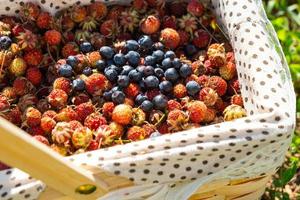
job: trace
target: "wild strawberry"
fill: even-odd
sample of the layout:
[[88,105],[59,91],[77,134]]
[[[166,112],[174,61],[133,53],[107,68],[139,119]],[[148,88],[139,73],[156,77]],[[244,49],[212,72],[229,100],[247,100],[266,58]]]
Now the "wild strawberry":
[[41,135],[34,135],[33,138],[38,141],[48,146],[50,146],[50,144],[47,138]]
[[79,49],[78,45],[74,42],[70,42],[66,44],[65,44],[62,49],[61,52],[63,57],[66,58],[69,56],[78,54],[79,53]]
[[99,142],[95,140],[91,140],[91,141],[87,148],[88,151],[91,151],[99,149],[101,147],[101,143],[99,143]]
[[137,125],[137,126],[142,124],[144,123],[146,119],[146,115],[144,111],[142,109],[138,108],[133,108],[132,111],[132,119],[131,124],[133,125]]
[[204,12],[204,7],[202,3],[198,0],[192,0],[188,3],[187,10],[187,11],[193,15],[197,16],[198,17],[202,16]]
[[34,21],[38,18],[40,11],[40,9],[37,4],[35,4],[31,2],[27,2],[21,7],[20,12],[20,16],[26,19]]
[[178,20],[179,24],[179,27],[192,35],[195,30],[197,29],[197,25],[198,25],[196,17],[193,16],[189,14],[183,16]]
[[169,112],[167,118],[167,122],[169,126],[169,130],[174,131],[172,132],[180,131],[185,129],[187,124],[188,124],[189,116],[184,112],[180,110],[176,109]]
[[37,20],[36,25],[37,23],[37,26],[41,29],[49,29],[52,23],[53,23],[53,19],[51,15],[47,12],[41,12],[38,17]]
[[103,46],[107,45],[106,44],[106,40],[104,36],[98,32],[95,32],[91,34],[91,38],[90,41],[94,48],[99,49]]
[[129,128],[127,132],[127,138],[132,141],[136,141],[145,139],[146,134],[145,130],[141,127],[137,126],[133,126]]
[[62,37],[61,33],[55,30],[49,30],[45,32],[44,37],[44,38],[47,43],[47,44],[52,45],[56,45],[60,44]]
[[53,110],[47,110],[49,111],[45,111],[42,115],[42,119],[44,117],[49,117],[53,119],[55,119],[55,116],[58,114]]
[[118,139],[122,137],[124,132],[124,127],[122,125],[115,122],[112,122],[108,125],[111,132],[110,135],[111,138]]
[[74,131],[78,128],[83,127],[83,125],[81,124],[82,123],[76,120],[73,120],[69,122],[70,128],[73,132]]
[[121,13],[120,20],[120,24],[123,29],[124,32],[128,31],[133,32],[133,30],[139,26],[139,15],[137,11],[133,9],[127,9]]
[[146,138],[150,137],[151,134],[156,131],[156,126],[148,123],[144,124],[143,123],[142,127],[145,131],[146,134],[145,137]]
[[174,16],[169,16],[167,15],[163,17],[162,22],[162,27],[163,29],[167,28],[171,28],[176,30],[177,28],[177,24],[176,17]]
[[27,64],[33,66],[37,66],[41,63],[43,58],[43,54],[42,54],[41,50],[37,49],[33,49],[33,50],[26,52],[24,56],[24,59]]
[[186,3],[181,1],[175,1],[177,0],[173,1],[170,4],[170,12],[177,17],[180,17],[186,13],[186,7],[187,7]]
[[243,99],[241,95],[237,94],[236,94],[232,96],[231,97],[230,103],[233,104],[235,104],[240,106],[243,107]]
[[85,126],[91,129],[92,130],[96,130],[100,125],[104,125],[108,123],[107,122],[105,118],[106,117],[103,117],[100,113],[96,112],[94,113],[93,113],[87,116],[85,120],[84,121],[84,126]]
[[109,11],[106,18],[108,19],[106,20],[113,20],[117,21],[119,18],[121,14],[125,9],[125,7],[124,6],[116,5],[112,7]]
[[27,107],[36,105],[38,102],[38,100],[36,96],[32,94],[27,94],[25,95],[20,97],[18,104],[18,106],[21,110],[22,111],[24,112],[25,111]]
[[180,37],[180,44],[178,45],[182,46],[185,45],[190,41],[190,37],[189,33],[185,32],[187,31],[182,30],[178,30],[178,33]]
[[52,107],[57,108],[58,108],[58,109],[63,107],[67,104],[68,98],[68,96],[66,92],[60,89],[53,89],[48,96],[48,100]]
[[228,106],[227,106],[223,112],[225,122],[226,121],[230,121],[236,119],[241,118],[246,116],[246,111],[245,109],[238,105],[233,104]]
[[185,86],[186,85],[184,85],[180,83],[178,84],[176,84],[173,89],[173,93],[176,98],[182,98],[186,96],[187,94],[187,90]]
[[228,93],[231,95],[238,93],[240,93],[240,85],[238,79],[235,78],[235,79],[230,80],[229,83],[228,89]]
[[26,29],[24,29],[24,31],[18,33],[17,38],[16,36],[18,46],[22,49],[29,50],[36,48],[38,44],[38,39],[37,35]]
[[28,108],[27,108],[24,114],[24,120],[29,127],[32,127],[37,126],[41,123],[41,119],[42,115],[39,110],[35,109],[37,108],[30,107]]
[[187,104],[187,110],[189,117],[191,121],[191,122],[195,123],[199,123],[203,121],[205,117],[206,111],[207,113],[207,108],[205,104],[201,101],[193,101]]
[[[16,125],[16,126],[20,126],[22,122],[22,113],[18,106],[16,106],[14,107],[9,109],[8,113],[7,114],[6,113],[4,117],[12,123]],[[0,108],[0,111],[4,111],[1,109],[4,107]],[[0,101],[0,107],[3,106],[3,104],[2,106]]]
[[78,105],[82,103],[86,103],[86,102],[90,101],[90,98],[87,94],[83,93],[79,93],[79,94],[73,97],[72,99],[72,103],[77,106]]
[[102,112],[104,116],[110,118],[112,115],[113,109],[114,111],[115,106],[113,102],[105,102],[102,107]]
[[51,133],[55,126],[56,126],[56,122],[53,118],[47,117],[42,117],[41,119],[41,123],[40,125],[44,132],[47,133]]
[[159,127],[158,125],[158,129],[157,127],[159,133],[162,134],[166,134],[170,132],[169,129],[170,128],[167,122],[162,123]]
[[13,87],[17,95],[22,96],[29,93],[34,91],[34,87],[26,78],[22,77],[19,77],[15,79],[13,83]]
[[57,114],[55,118],[56,121],[63,121],[68,122],[74,120],[79,120],[79,117],[77,113],[72,107],[68,106],[67,107],[60,110]]
[[27,68],[26,77],[33,85],[38,86],[39,86],[42,80],[42,74],[38,67],[32,67],[28,69]]
[[214,44],[213,44],[208,47],[207,54],[208,58],[211,62],[213,66],[215,66],[220,67],[224,65],[226,61],[226,54],[224,46],[224,44],[220,44],[216,43]]
[[103,125],[99,127],[94,133],[95,137],[96,136],[95,140],[100,144],[98,145],[105,146],[110,146],[113,142],[114,139],[116,139],[112,137],[114,136],[111,136],[112,131],[111,130],[109,126],[107,125]]
[[227,89],[227,82],[222,78],[218,76],[214,76],[210,77],[207,83],[207,86],[215,90],[219,96],[223,96],[226,93]]
[[76,111],[79,117],[80,121],[84,122],[83,121],[87,118],[86,117],[95,111],[95,109],[94,105],[90,102],[86,102],[86,103],[79,104],[79,105],[75,107],[75,111]]
[[157,32],[159,30],[160,26],[160,21],[156,16],[150,15],[145,18],[141,20],[140,25],[140,29],[141,29],[143,33],[148,34],[153,34]]
[[234,52],[227,52],[226,55],[226,62],[231,62],[235,63],[235,59]]
[[2,90],[1,94],[5,96],[11,101],[12,101],[16,100],[17,96],[17,94],[14,88],[12,87],[6,87]]
[[177,101],[175,100],[169,100],[168,102],[168,106],[167,107],[168,111],[171,111],[176,109],[181,110],[182,108],[181,104]]
[[88,62],[90,65],[90,66],[94,67],[96,66],[96,62],[99,60],[101,60],[101,56],[99,52],[100,51],[93,51],[91,52],[86,54],[86,59],[87,57]]
[[70,15],[66,15],[62,16],[61,24],[63,29],[68,31],[73,29],[75,26],[75,22],[71,19]]
[[152,90],[147,90],[145,94],[150,101],[152,101],[154,97],[160,94],[160,91],[157,89],[150,89]]
[[29,126],[26,130],[26,132],[33,136],[37,135],[41,135],[44,136],[45,134],[45,133],[41,127],[40,126],[39,124],[38,126],[30,127]]
[[85,80],[85,84],[87,92],[92,95],[98,96],[102,94],[106,86],[108,81],[104,75],[99,73],[95,73],[91,75]]
[[55,80],[53,83],[53,89],[60,89],[66,92],[67,94],[70,93],[72,88],[71,87],[71,81],[68,79],[64,77],[60,77],[56,79]]
[[107,7],[104,3],[100,2],[95,2],[93,3],[89,5],[88,4],[87,10],[89,15],[96,19],[101,19],[103,18],[107,15],[108,11]]
[[133,113],[132,108],[131,106],[123,104],[118,104],[114,109],[112,115],[112,120],[122,125],[126,125],[130,123],[131,122]]
[[107,20],[103,22],[100,26],[100,33],[102,34],[106,37],[112,38],[116,36],[119,32],[119,29],[117,21],[113,20]]
[[205,114],[205,116],[203,120],[203,122],[208,123],[212,122],[215,118],[216,116],[216,110],[211,108],[207,108],[207,110]]
[[88,147],[93,138],[93,133],[89,128],[85,127],[80,127],[75,130],[72,136],[72,142],[76,149],[77,148],[84,148]]
[[160,36],[160,40],[167,48],[174,49],[179,45],[180,41],[180,37],[177,31],[171,28],[166,28],[162,30]]
[[199,93],[199,100],[204,102],[206,106],[213,106],[216,102],[218,98],[218,95],[214,89],[207,87],[205,87],[201,89]]
[[15,76],[21,76],[25,74],[27,67],[27,65],[23,58],[19,57],[18,57],[14,59],[11,63],[8,69],[11,74]]
[[79,23],[81,22],[86,18],[87,12],[86,8],[83,6],[74,6],[72,10],[71,11],[71,18],[74,22]]
[[192,41],[195,46],[199,48],[203,48],[207,47],[207,44],[208,46],[210,39],[210,35],[204,30],[200,29],[194,32],[194,36],[193,41]]
[[10,106],[9,99],[5,96],[1,94],[0,95],[0,110],[1,112],[4,111],[8,110]]
[[219,68],[219,72],[222,78],[226,80],[230,80],[234,78],[236,75],[237,74],[236,67],[235,63],[229,62],[228,61],[225,65]]
[[126,95],[127,96],[133,98],[134,98],[140,93],[140,89],[138,85],[134,83],[130,83],[124,90],[124,92]]
[[144,0],[133,0],[132,3],[132,7],[136,10],[141,13],[143,13],[147,10],[147,6],[148,6],[146,1]]
[[72,136],[72,131],[70,127],[69,123],[65,122],[58,122],[54,128],[51,133],[51,135],[53,142],[57,144],[61,144],[68,145],[68,143],[70,140]]

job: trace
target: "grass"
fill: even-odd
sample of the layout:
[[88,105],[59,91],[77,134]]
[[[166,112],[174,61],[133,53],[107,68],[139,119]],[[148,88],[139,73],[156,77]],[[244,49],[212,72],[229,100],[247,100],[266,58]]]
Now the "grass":
[[300,200],[300,128],[300,0],[263,0],[266,12],[276,31],[279,39],[281,43],[289,65],[293,80],[297,99],[297,124],[295,133],[288,154],[287,152],[286,161],[270,183],[269,184],[263,197],[264,200],[271,200],[275,199],[282,200]]

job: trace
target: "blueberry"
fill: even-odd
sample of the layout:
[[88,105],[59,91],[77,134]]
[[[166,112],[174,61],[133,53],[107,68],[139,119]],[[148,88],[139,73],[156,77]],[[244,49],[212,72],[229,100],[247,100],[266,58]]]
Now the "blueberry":
[[110,91],[112,92],[112,93],[116,91],[122,91],[122,88],[118,86],[113,87]]
[[78,63],[78,61],[77,57],[70,55],[72,56],[68,56],[67,60],[66,58],[66,63],[70,65],[70,66],[74,68]]
[[144,84],[145,82],[146,87],[152,89],[150,88],[155,88],[159,86],[159,80],[156,76],[150,75],[152,76],[149,76],[144,79]]
[[167,58],[174,59],[176,56],[174,52],[175,51],[168,50],[170,51],[168,51],[165,53],[164,58]]
[[172,67],[172,60],[169,58],[165,58],[164,60],[163,58],[162,65],[163,69],[165,70]]
[[164,50],[164,46],[163,43],[159,42],[157,42],[153,44],[152,47],[154,50]]
[[121,91],[116,91],[112,93],[112,101],[117,104],[122,104],[125,100],[125,94]]
[[181,77],[185,78],[191,75],[192,73],[192,68],[187,64],[183,64],[180,68],[179,72],[181,76]]
[[97,63],[95,65],[98,71],[103,72],[105,68],[106,65],[104,61],[103,60],[99,60],[95,62]]
[[173,88],[173,86],[171,82],[169,81],[163,81],[159,84],[159,88],[161,92],[167,94],[171,92],[172,92]]
[[155,68],[154,71],[155,76],[159,78],[162,78],[164,76],[164,72],[163,69],[159,68]]
[[113,49],[110,47],[108,46],[104,46],[100,48],[100,52],[101,56],[102,56],[107,59],[112,59],[115,53]]
[[144,81],[140,81],[138,84],[141,90],[144,90],[142,91],[146,90],[146,87]]
[[119,77],[118,75],[118,81],[117,82],[120,87],[127,87],[128,86],[130,81],[128,76],[124,75],[120,75]]
[[175,69],[179,69],[182,65],[182,63],[180,59],[178,58],[174,58],[174,61],[173,59],[172,64]]
[[83,53],[87,53],[92,51],[93,49],[92,44],[89,42],[84,42],[80,44],[80,51]]
[[157,63],[162,61],[164,58],[164,52],[161,50],[157,50],[153,52],[152,55],[155,59],[155,60]]
[[106,60],[106,66],[114,65],[115,64],[113,60],[114,59],[108,59],[110,60]]
[[143,72],[144,76],[146,77],[152,75],[154,75],[154,68],[151,66],[145,66]]
[[84,68],[82,73],[87,76],[91,75],[93,72],[91,68],[90,67],[86,67]]
[[144,100],[140,106],[141,109],[146,112],[150,112],[151,111],[153,107],[153,103],[152,102],[148,100]]
[[122,68],[122,70],[120,74],[121,75],[128,75],[130,71],[134,69],[134,68],[129,65],[124,65]]
[[187,55],[190,56],[194,55],[197,51],[197,49],[194,45],[190,44],[189,44],[185,46],[184,50]]
[[72,68],[71,66],[67,64],[64,64],[60,66],[58,70],[59,75],[65,77],[71,77],[73,73]]
[[146,35],[141,36],[138,40],[138,42],[141,47],[145,49],[150,49],[152,47],[153,43],[153,42],[150,36]]
[[118,74],[116,70],[112,69],[109,69],[105,71],[105,75],[109,81],[114,82],[117,80]]
[[81,91],[85,89],[85,83],[82,79],[76,78],[78,79],[73,80],[72,84],[73,88],[77,91]]
[[125,65],[126,61],[125,55],[121,53],[118,53],[114,55],[113,60],[116,65],[121,66]]
[[151,56],[146,56],[145,59],[145,65],[151,65],[151,66],[155,65],[156,61],[155,57]]
[[152,102],[153,102],[155,108],[159,110],[162,110],[166,108],[168,100],[166,96],[164,95],[160,95],[162,94],[158,95],[154,97]]
[[107,101],[111,101],[112,95],[112,91],[105,91],[103,94],[103,98]]
[[133,66],[137,66],[139,64],[140,60],[140,54],[138,52],[134,51],[130,51],[125,55],[127,56],[125,56],[128,61],[129,64]]
[[142,73],[143,73],[146,66],[142,65],[140,65],[135,69],[138,71]]
[[133,40],[128,40],[127,42],[126,40],[125,47],[128,51],[137,51],[139,49],[139,45],[137,41]]
[[200,85],[195,81],[190,81],[186,84],[187,92],[188,94],[192,96],[196,94],[200,91]]
[[154,132],[148,137],[153,138],[158,137],[162,135],[162,134],[157,131]]
[[118,72],[119,68],[117,66],[113,65],[110,65],[104,69],[104,73],[108,70],[112,69]]
[[131,70],[128,75],[130,79],[131,80],[135,82],[138,82],[142,80],[142,78],[143,74],[135,69],[133,70]]
[[172,82],[174,82],[178,80],[179,76],[179,75],[175,68],[170,68],[166,70],[164,74],[167,81],[168,80]]
[[0,39],[0,48],[1,50],[5,50],[9,49],[10,45],[11,47],[12,41],[8,36],[1,36]]
[[138,105],[139,105],[143,104],[141,103],[148,99],[145,95],[141,94],[138,94],[135,99],[135,103]]

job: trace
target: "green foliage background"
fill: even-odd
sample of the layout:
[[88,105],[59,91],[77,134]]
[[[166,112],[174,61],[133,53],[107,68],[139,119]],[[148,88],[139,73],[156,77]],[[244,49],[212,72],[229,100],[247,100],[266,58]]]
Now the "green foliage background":
[[267,189],[263,199],[280,199],[284,200],[295,199],[300,200],[300,194],[291,194],[291,190],[287,190],[287,186],[300,187],[296,185],[299,180],[300,174],[299,175],[300,167],[300,93],[300,0],[263,0],[264,5],[268,16],[278,34],[278,37],[281,43],[289,65],[292,76],[297,97],[297,125],[294,137],[288,153],[285,163],[275,176],[272,182]]

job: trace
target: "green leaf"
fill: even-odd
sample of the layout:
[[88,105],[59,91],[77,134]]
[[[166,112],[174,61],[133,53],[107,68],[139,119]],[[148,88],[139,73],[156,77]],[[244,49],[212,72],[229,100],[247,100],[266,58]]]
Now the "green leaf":
[[294,162],[291,167],[283,171],[281,179],[282,185],[282,187],[286,185],[293,177],[296,173],[297,169],[297,164],[298,163]]
[[282,195],[282,200],[290,200],[289,195],[288,193],[284,192]]

